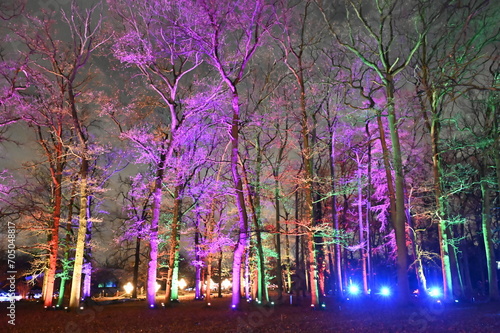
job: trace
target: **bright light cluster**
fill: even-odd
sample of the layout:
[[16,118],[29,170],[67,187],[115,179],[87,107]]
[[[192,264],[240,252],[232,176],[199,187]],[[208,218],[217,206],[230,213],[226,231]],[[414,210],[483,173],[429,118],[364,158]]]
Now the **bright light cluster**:
[[383,296],[390,296],[391,294],[391,290],[387,287],[385,286],[380,289],[380,294]]
[[440,289],[436,287],[432,287],[434,288],[430,288],[428,294],[429,292],[429,296],[436,298],[441,297],[442,294]]
[[360,290],[358,286],[354,284],[350,284],[352,285],[349,285],[348,289],[350,294],[353,295],[358,295],[360,292]]

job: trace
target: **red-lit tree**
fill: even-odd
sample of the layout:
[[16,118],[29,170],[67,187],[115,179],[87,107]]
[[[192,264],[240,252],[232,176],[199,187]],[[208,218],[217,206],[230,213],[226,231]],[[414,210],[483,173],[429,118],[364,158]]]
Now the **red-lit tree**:
[[[44,294],[46,306],[51,306],[58,255],[59,224],[61,219],[63,174],[69,149],[80,159],[80,186],[81,190],[80,201],[80,242],[78,247],[73,279],[74,285],[71,307],[76,308],[79,304],[79,297],[81,269],[77,263],[83,259],[84,238],[86,231],[86,212],[87,188],[86,179],[88,158],[95,152],[89,147],[81,113],[77,105],[83,101],[79,96],[83,91],[82,86],[88,78],[85,68],[94,49],[100,45],[96,40],[100,24],[99,17],[95,22],[93,15],[96,6],[84,11],[72,3],[71,8],[56,17],[63,21],[70,31],[69,39],[70,43],[66,44],[55,24],[53,15],[43,12],[37,17],[26,14],[22,23],[14,22],[13,32],[20,41],[21,51],[25,59],[22,71],[31,88],[23,92],[24,104],[22,116],[29,124],[34,126],[38,141],[44,152],[52,179],[53,203],[50,243],[49,268],[46,273]],[[30,22],[29,27],[23,22]],[[78,143],[74,144],[75,135]]]

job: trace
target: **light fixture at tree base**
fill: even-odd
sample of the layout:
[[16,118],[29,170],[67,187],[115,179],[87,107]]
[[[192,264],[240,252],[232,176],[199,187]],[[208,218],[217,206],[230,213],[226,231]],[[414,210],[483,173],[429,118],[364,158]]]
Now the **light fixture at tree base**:
[[349,294],[354,295],[358,295],[360,292],[360,290],[358,286],[354,284],[350,284],[348,288]]
[[436,287],[432,287],[434,288],[430,288],[428,292],[429,296],[436,298],[441,297],[442,293],[440,289]]
[[380,289],[380,294],[383,296],[387,297],[391,295],[391,290],[387,287],[385,286]]

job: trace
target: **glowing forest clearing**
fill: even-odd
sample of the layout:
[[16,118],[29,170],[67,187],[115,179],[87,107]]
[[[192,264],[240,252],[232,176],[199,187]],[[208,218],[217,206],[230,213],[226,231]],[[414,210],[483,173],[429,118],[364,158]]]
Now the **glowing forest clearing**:
[[310,310],[305,302],[296,306],[287,304],[265,307],[245,303],[240,310],[229,310],[230,297],[214,298],[210,308],[200,301],[184,300],[165,309],[147,309],[143,300],[117,304],[102,305],[98,302],[90,304],[79,313],[62,311],[42,311],[40,305],[33,302],[20,302],[18,306],[16,326],[10,328],[9,332],[66,332],[70,333],[85,332],[105,333],[122,332],[215,332],[219,333],[240,332],[316,332],[471,332],[498,332],[500,328],[500,308],[498,303],[468,304],[456,303],[445,305],[435,302],[417,303],[404,307],[396,306],[392,300],[355,300],[340,302],[328,299],[324,310]]

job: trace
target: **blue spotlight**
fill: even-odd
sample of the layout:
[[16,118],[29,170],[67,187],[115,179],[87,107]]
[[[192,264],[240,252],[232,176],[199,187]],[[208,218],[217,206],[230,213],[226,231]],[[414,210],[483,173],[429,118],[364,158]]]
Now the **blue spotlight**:
[[440,297],[442,294],[441,290],[439,288],[435,287],[431,288],[430,288],[428,293],[429,295],[430,296],[436,298]]
[[387,287],[385,286],[381,288],[380,293],[382,296],[386,296],[386,297],[391,295],[391,290]]
[[360,290],[358,286],[354,284],[350,284],[352,285],[349,285],[348,289],[350,294],[353,295],[358,295],[360,292]]

